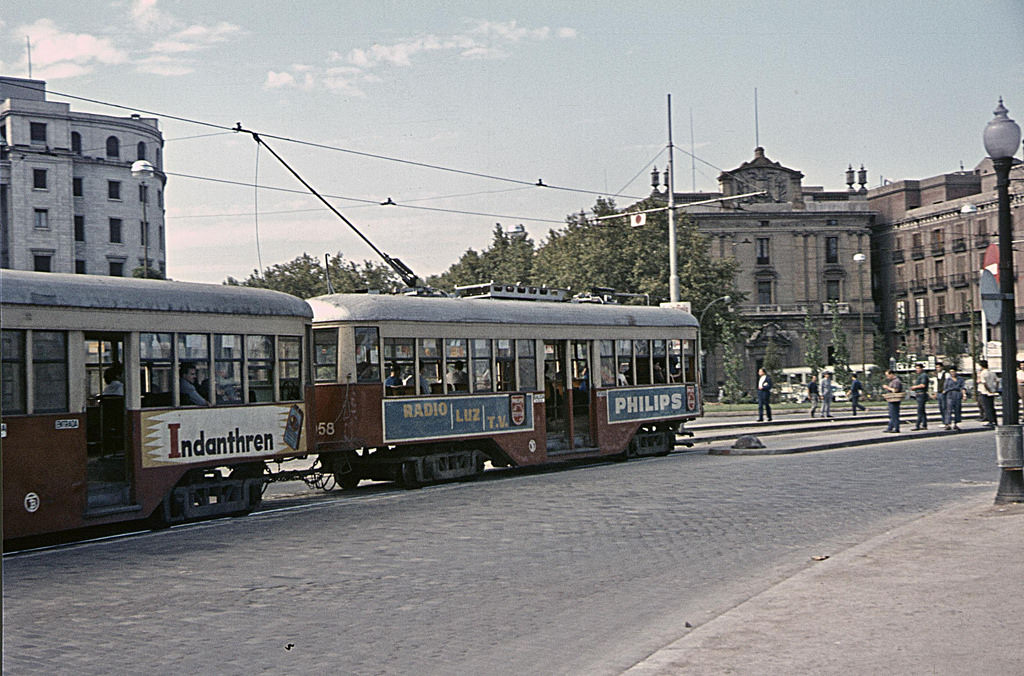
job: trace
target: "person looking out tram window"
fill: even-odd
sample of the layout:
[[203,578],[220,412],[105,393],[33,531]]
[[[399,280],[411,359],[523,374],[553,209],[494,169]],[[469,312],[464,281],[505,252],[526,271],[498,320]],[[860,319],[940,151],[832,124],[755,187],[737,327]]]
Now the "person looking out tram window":
[[197,370],[195,364],[187,362],[181,364],[179,368],[179,384],[180,400],[182,405],[210,406],[209,402],[199,394],[196,388]]
[[103,396],[115,396],[124,397],[123,368],[120,364],[116,363],[105,369],[103,376],[105,386],[101,394]]

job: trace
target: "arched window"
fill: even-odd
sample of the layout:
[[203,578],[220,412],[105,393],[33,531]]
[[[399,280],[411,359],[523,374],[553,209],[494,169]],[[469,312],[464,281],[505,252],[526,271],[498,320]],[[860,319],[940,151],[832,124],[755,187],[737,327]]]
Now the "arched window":
[[71,149],[73,153],[77,154],[81,154],[82,148],[81,136],[79,132],[74,132],[74,130],[71,134]]
[[140,140],[137,145],[137,160],[143,160],[147,159],[146,154],[146,144]]
[[119,139],[115,136],[109,136],[106,141],[106,156],[109,158],[119,158]]

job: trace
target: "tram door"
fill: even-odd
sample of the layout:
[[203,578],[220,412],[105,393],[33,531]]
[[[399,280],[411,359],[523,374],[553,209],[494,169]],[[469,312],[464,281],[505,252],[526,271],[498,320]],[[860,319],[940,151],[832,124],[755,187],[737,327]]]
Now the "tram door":
[[570,443],[571,436],[569,398],[567,387],[568,361],[565,341],[544,341],[545,412],[546,423],[547,451],[567,450],[571,448]]
[[571,368],[570,372],[571,380],[572,424],[574,435],[574,448],[587,448],[593,446],[590,433],[591,429],[590,395],[591,391],[590,345],[588,341],[575,341],[570,341],[571,359]]
[[126,451],[126,431],[124,346],[127,334],[113,333],[85,333],[85,344],[87,411],[87,452],[88,506],[93,509],[126,504],[130,497],[128,487],[128,464],[130,458]]

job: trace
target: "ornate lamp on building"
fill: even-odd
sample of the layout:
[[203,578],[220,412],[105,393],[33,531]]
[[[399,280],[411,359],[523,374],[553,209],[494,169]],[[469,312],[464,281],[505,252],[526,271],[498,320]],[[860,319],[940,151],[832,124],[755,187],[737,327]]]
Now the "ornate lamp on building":
[[1016,376],[1016,322],[1014,289],[1013,238],[1009,196],[1009,175],[1014,155],[1020,146],[1021,128],[1010,118],[1001,97],[994,116],[985,128],[983,137],[986,151],[992,160],[997,179],[999,254],[998,264],[1001,308],[1002,368],[1002,392],[1003,426],[997,429],[997,462],[1001,470],[995,503],[1024,502],[1024,485],[1022,437],[1019,418]]

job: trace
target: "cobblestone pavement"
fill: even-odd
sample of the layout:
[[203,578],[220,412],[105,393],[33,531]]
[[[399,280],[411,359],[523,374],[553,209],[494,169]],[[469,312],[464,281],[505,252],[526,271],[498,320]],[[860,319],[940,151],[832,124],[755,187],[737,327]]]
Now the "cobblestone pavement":
[[685,623],[698,626],[812,564],[809,557],[843,550],[913,518],[968,497],[994,492],[996,475],[991,435],[976,434],[796,455],[724,457],[689,454],[396,493],[364,493],[355,498],[181,528],[138,537],[10,557],[4,560],[4,673],[103,673],[590,674],[619,673],[686,633]]

